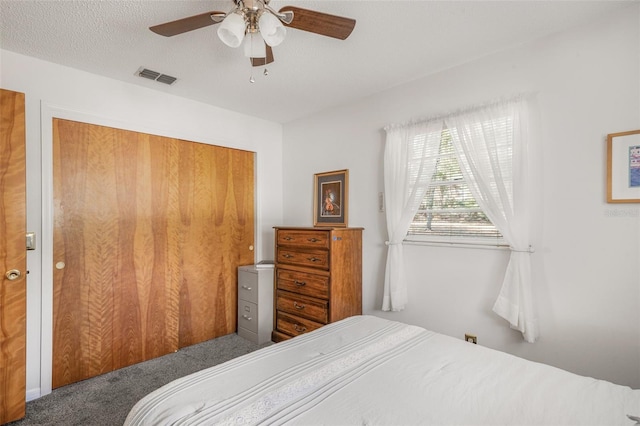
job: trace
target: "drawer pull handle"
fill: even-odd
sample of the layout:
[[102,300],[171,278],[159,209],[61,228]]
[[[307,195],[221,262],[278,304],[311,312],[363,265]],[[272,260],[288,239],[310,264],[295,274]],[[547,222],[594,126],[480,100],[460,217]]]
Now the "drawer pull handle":
[[295,280],[294,282],[296,286],[301,287],[305,286],[306,284],[306,282],[299,281]]
[[284,254],[281,256],[287,259],[293,258],[294,256],[290,254]]
[[323,259],[313,257],[306,259],[312,262],[322,261],[321,260]]
[[293,237],[289,236],[286,236],[282,238],[285,239],[283,240],[289,241],[293,240]]
[[249,286],[242,285],[242,289],[244,289],[248,291],[251,291],[252,289],[252,287],[247,287]]
[[253,320],[252,319],[251,317],[246,315],[242,315],[243,318],[249,321]]
[[305,308],[305,305],[299,304],[298,304],[295,300],[293,304],[296,309],[301,310]]
[[293,326],[296,331],[299,332],[304,332],[308,329],[306,327],[298,325],[299,324],[294,324]]
[[310,238],[306,241],[314,243],[319,241],[318,239],[314,238]]

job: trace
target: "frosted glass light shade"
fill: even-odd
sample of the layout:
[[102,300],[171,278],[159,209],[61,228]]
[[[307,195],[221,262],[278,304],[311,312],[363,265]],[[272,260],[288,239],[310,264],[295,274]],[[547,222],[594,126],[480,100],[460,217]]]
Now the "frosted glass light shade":
[[284,39],[286,35],[286,29],[280,20],[272,14],[265,11],[260,17],[258,22],[260,33],[267,44],[272,47],[280,44]]
[[233,12],[225,18],[218,28],[217,33],[222,42],[231,47],[235,48],[240,46],[244,38],[246,25],[242,16]]
[[266,58],[266,48],[265,43],[262,37],[257,33],[248,33],[244,43],[244,56],[251,58]]

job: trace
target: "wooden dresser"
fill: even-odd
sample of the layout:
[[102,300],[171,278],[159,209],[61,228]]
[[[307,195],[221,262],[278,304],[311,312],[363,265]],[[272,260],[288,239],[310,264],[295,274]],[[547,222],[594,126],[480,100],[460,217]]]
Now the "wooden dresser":
[[273,341],[278,342],[321,327],[326,324],[362,313],[362,228],[310,228],[276,227],[275,232],[275,300]]

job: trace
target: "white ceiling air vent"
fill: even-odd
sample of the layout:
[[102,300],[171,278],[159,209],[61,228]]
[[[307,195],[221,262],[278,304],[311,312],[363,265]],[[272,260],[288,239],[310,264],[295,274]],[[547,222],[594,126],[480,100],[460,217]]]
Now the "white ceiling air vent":
[[173,84],[178,78],[164,74],[142,67],[140,67],[136,73],[137,76],[152,80],[169,85]]

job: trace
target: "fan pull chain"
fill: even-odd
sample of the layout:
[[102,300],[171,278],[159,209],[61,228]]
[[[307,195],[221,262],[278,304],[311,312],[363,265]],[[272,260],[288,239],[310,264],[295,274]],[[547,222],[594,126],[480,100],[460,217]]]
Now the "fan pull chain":
[[[249,80],[250,83],[255,83],[255,79],[253,75],[253,73],[252,71]],[[269,72],[267,68],[265,67],[263,74],[265,77],[269,75]]]

